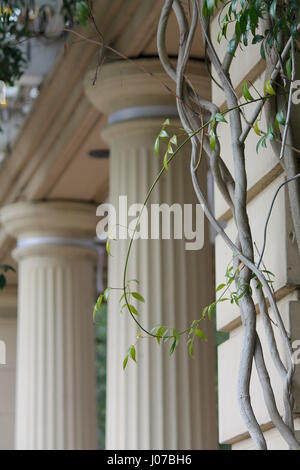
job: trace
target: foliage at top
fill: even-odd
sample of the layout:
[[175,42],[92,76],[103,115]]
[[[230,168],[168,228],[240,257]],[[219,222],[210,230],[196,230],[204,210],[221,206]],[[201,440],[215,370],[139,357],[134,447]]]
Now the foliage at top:
[[70,27],[77,23],[85,25],[90,14],[89,5],[83,0],[79,1],[71,0],[63,0],[60,8],[57,3],[52,0],[40,1],[39,6],[35,6],[34,2],[26,0],[0,1],[0,80],[10,86],[23,75],[26,65],[27,59],[22,46],[26,41],[33,37],[38,37],[45,36],[47,27],[51,18],[56,14],[60,14],[62,18],[62,24]]
[[[249,43],[256,44],[265,41],[270,48],[275,44],[279,51],[285,38],[291,36],[296,40],[299,35],[297,29],[300,6],[300,0],[290,0],[286,1],[270,0],[254,0],[250,1],[244,0],[235,0],[229,1],[221,0],[223,7],[219,16],[220,30],[218,40],[220,43],[222,37],[227,38],[227,31],[230,24],[234,23],[235,30],[235,34],[228,44],[228,52],[233,55],[236,48],[236,43],[246,47]],[[205,0],[203,4],[203,13],[204,17],[215,15],[215,11],[218,6],[218,0]],[[260,20],[265,18],[268,13],[272,21],[271,28],[266,28],[263,32],[259,27]],[[265,59],[264,47],[261,47],[261,55]]]

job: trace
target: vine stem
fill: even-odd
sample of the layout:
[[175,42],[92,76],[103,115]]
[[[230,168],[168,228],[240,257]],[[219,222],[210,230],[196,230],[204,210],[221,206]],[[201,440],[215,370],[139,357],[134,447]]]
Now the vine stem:
[[[134,228],[127,252],[125,262],[123,273],[123,288],[122,286],[125,301],[127,309],[131,317],[140,329],[142,331],[152,337],[157,338],[158,336],[145,328],[138,320],[131,310],[127,295],[126,289],[127,285],[127,277],[128,265],[131,252],[136,231],[141,219],[144,209],[147,204],[154,189],[160,179],[166,170],[165,166],[163,166],[159,172],[150,187],[145,198]],[[188,137],[182,142],[170,157],[167,161],[168,165],[173,159],[180,151],[187,144],[191,141],[191,139],[204,129],[210,125],[214,121],[212,119],[205,123],[197,129],[189,133]],[[236,109],[247,105],[256,102],[260,101],[264,99],[272,97],[268,95],[262,99],[261,97],[248,102],[243,103],[226,110],[221,113],[224,117],[228,113]],[[188,328],[178,333],[182,335],[189,331],[189,328]]]

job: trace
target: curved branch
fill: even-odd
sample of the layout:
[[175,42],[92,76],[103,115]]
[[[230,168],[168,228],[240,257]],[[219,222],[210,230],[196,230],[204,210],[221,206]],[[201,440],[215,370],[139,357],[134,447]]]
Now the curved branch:
[[[266,449],[266,443],[263,435],[255,416],[251,405],[250,394],[251,367],[254,353],[255,341],[249,341],[249,335],[255,339],[255,320],[256,322],[255,308],[252,299],[243,298],[243,306],[248,302],[252,303],[252,316],[244,315],[245,335],[245,339],[243,343],[243,347],[240,370],[239,377],[239,401],[242,415],[246,425],[258,449]],[[176,79],[176,94],[181,99],[177,99],[177,106],[180,118],[184,128],[189,133],[192,127],[188,116],[188,112],[183,105],[185,88],[184,75],[190,51],[193,35],[193,31],[191,27],[182,55],[181,53],[182,60],[178,61]],[[199,144],[196,138],[192,137],[191,141],[192,145],[192,155],[191,159],[194,169],[197,164],[197,155],[199,151]],[[194,3],[193,14],[194,19],[197,15],[197,11]],[[179,47],[183,48],[182,43]]]
[[[209,221],[235,255],[235,262],[242,261],[246,268],[240,273],[239,278],[246,284],[250,282],[251,273],[255,274],[261,283],[267,295],[282,337],[289,356],[289,367],[286,376],[286,385],[290,381],[293,373],[291,345],[271,289],[262,272],[255,266],[251,234],[246,207],[247,185],[244,157],[244,145],[240,138],[242,134],[241,119],[236,95],[229,78],[226,74],[207,35],[203,19],[200,12],[199,18],[204,35],[207,42],[208,50],[211,60],[217,71],[225,90],[228,106],[232,110],[230,117],[234,157],[236,185],[225,163],[221,160],[217,165],[217,158],[219,154],[219,143],[217,140],[216,152],[213,156],[211,151],[207,151],[214,169],[214,175],[224,191],[229,191],[228,186],[229,183],[231,191],[230,197],[232,206],[232,193],[234,193],[234,214],[239,236],[239,246],[232,242],[213,215],[200,189],[197,177],[197,157],[199,150],[199,138],[194,134],[191,138],[192,148],[190,169],[194,189],[199,202],[203,205],[204,211]],[[185,76],[185,72],[195,29],[195,20],[199,11],[198,1],[193,3],[193,9],[191,26],[188,33],[186,23],[181,19],[182,12],[175,1],[166,0],[164,6],[162,17],[162,23],[159,27],[158,51],[162,64],[169,75],[176,83],[176,97],[178,112],[183,126],[187,133],[191,133],[195,127],[195,116],[191,115],[189,103],[193,96],[202,100],[193,90]],[[257,448],[266,449],[266,443],[262,432],[253,412],[249,393],[252,365],[256,347],[256,315],[255,306],[251,296],[247,292],[240,301],[241,312],[244,328],[244,338],[239,377],[239,402],[244,420]],[[165,47],[165,30],[172,6],[174,10],[180,27],[180,44],[176,71],[170,62]],[[215,105],[203,103],[203,108],[210,113]],[[271,411],[276,421],[278,412],[277,407]],[[291,396],[285,393],[289,400],[288,405],[291,405]],[[207,148],[207,139],[204,139],[203,145]]]
[[[257,287],[255,284],[254,288],[263,322],[266,336],[271,356],[274,364],[280,375],[283,382],[283,398],[285,411],[284,422],[290,430],[294,429],[292,412],[293,404],[293,398],[291,395],[291,378],[289,373],[282,362],[278,350],[273,330],[270,319],[268,314],[267,307],[264,295],[262,289]],[[254,280],[253,284],[256,282]]]
[[262,261],[266,246],[267,236],[267,231],[268,225],[272,212],[276,199],[281,189],[287,184],[293,182],[300,177],[300,172],[292,177],[287,179],[287,180],[280,184],[275,193],[272,199],[270,207],[268,213],[266,221],[264,227],[263,244],[259,260],[257,264],[258,269],[259,268]]
[[289,426],[284,423],[278,411],[274,394],[270,381],[270,378],[264,361],[263,352],[260,340],[258,334],[256,334],[256,339],[255,352],[254,356],[255,360],[256,368],[263,392],[265,401],[271,420],[278,430],[291,449],[295,450],[299,449],[299,444]]

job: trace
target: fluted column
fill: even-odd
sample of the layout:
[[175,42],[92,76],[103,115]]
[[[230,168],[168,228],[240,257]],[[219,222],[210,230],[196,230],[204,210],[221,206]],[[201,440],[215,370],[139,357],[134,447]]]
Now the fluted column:
[[48,202],[46,203],[19,203],[2,208],[2,221],[8,232],[17,238],[17,247],[12,255],[18,260],[19,291],[18,304],[17,375],[16,408],[16,449],[96,449],[97,430],[94,343],[94,335],[92,319],[92,311],[95,298],[95,267],[97,255],[90,241],[95,232],[95,208],[86,204]]
[[[112,293],[110,297],[108,318],[107,409],[106,444],[109,449],[204,449],[216,447],[215,359],[212,324],[205,324],[205,329],[208,341],[197,346],[194,359],[189,359],[185,337],[171,359],[168,352],[170,346],[158,346],[153,339],[141,339],[137,347],[137,365],[129,361],[126,371],[122,371],[122,363],[129,346],[135,342],[137,327],[127,314],[120,314],[119,295]],[[145,74],[135,65],[122,62],[103,66],[98,84],[93,89],[87,77],[87,94],[98,109],[108,114],[108,125],[102,134],[110,145],[110,202],[118,209],[120,195],[126,195],[128,204],[141,203],[163,164],[154,154],[154,142],[164,120],[168,117],[174,125],[178,125],[174,98],[160,82],[161,79],[171,86],[157,61],[149,60],[141,64],[157,76],[157,80]],[[137,240],[134,244],[129,266],[128,279],[139,279],[139,292],[145,297],[145,305],[139,306],[141,323],[147,330],[158,324],[168,325],[181,330],[189,326],[192,320],[200,317],[202,308],[212,300],[213,270],[212,264],[213,258],[206,226],[205,228],[205,247],[199,251],[185,251],[185,240]],[[176,157],[154,191],[150,203],[177,203],[181,205],[195,202],[189,171],[189,148]],[[109,257],[108,286],[122,286],[122,276],[129,240],[119,240],[110,244],[113,257]],[[208,88],[208,81],[202,68],[194,67],[203,88]],[[205,168],[201,184],[206,185]]]
[[17,323],[17,290],[15,285],[8,284],[0,293],[0,354],[0,369],[0,450],[12,450],[14,446],[15,397],[16,369],[16,345]]

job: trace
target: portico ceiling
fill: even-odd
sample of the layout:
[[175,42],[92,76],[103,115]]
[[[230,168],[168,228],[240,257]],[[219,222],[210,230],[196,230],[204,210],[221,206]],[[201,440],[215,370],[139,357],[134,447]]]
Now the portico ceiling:
[[[101,202],[108,196],[109,159],[93,159],[87,154],[90,150],[107,148],[106,143],[101,139],[100,132],[106,121],[88,101],[84,94],[83,80],[88,70],[96,67],[99,53],[98,46],[70,34],[64,50],[60,55],[54,67],[42,85],[40,92],[28,117],[15,142],[10,156],[4,163],[0,172],[0,204],[4,205],[19,200],[67,199]],[[107,44],[129,57],[152,56],[156,55],[156,31],[163,0],[148,1],[140,0],[102,0],[94,3],[96,7],[95,18],[98,26]],[[168,27],[168,46],[170,55],[175,55],[178,41],[178,33],[175,18]],[[202,60],[204,53],[202,39],[196,36],[193,51],[193,56]],[[0,237],[2,241],[0,251],[1,259],[5,256],[9,239],[2,233]],[[87,38],[98,39],[93,30],[77,30]]]

